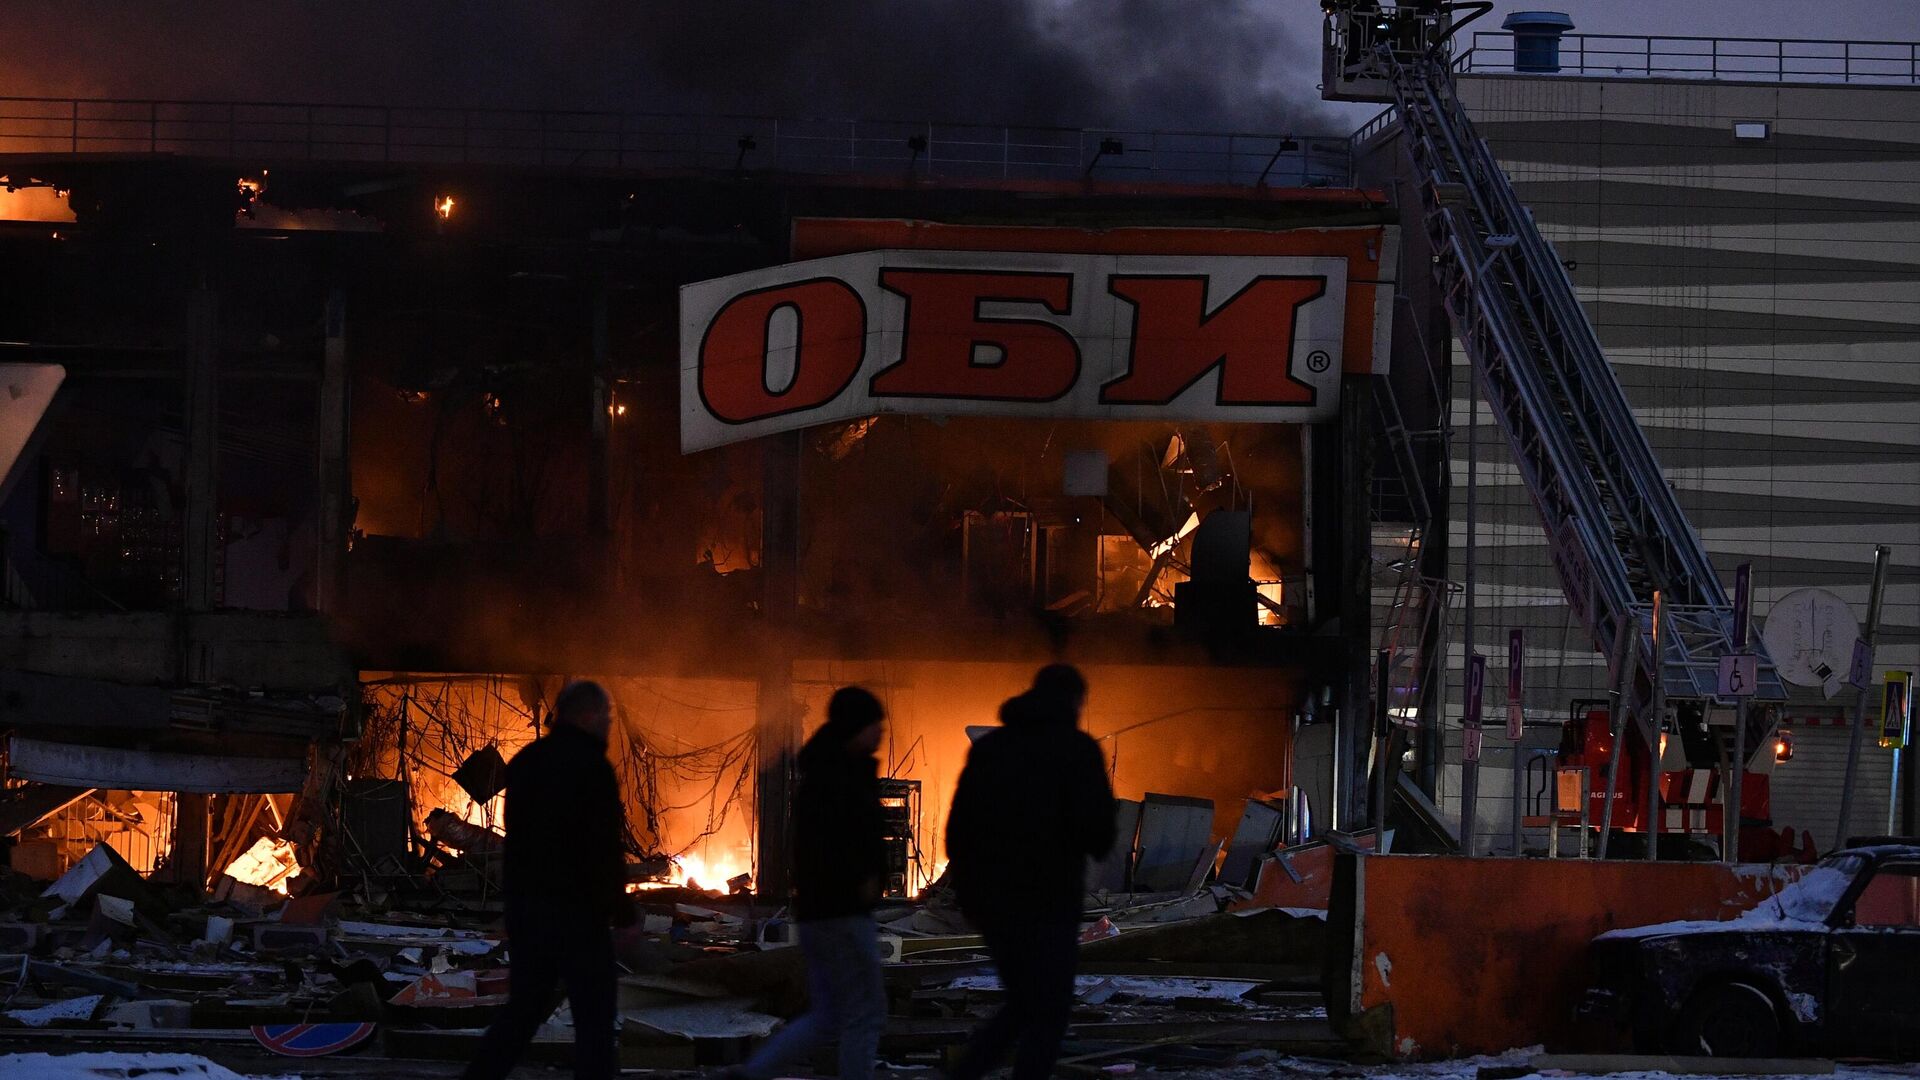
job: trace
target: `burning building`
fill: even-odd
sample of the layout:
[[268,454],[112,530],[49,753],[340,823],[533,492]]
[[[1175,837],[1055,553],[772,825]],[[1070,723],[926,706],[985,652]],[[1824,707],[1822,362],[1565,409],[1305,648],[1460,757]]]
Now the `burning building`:
[[[192,882],[284,889],[308,881],[423,875],[493,887],[501,763],[534,736],[561,680],[602,678],[618,701],[615,742],[637,878],[781,889],[790,757],[838,684],[873,687],[892,717],[884,758],[899,844],[895,890],[912,893],[939,876],[945,808],[969,739],[1043,662],[1072,660],[1093,680],[1087,719],[1125,799],[1164,793],[1212,803],[1211,838],[1230,835],[1248,795],[1296,790],[1318,828],[1357,826],[1368,798],[1373,460],[1395,445],[1370,417],[1392,337],[1398,228],[1378,194],[1348,187],[1344,141],[867,125],[741,131],[694,119],[639,133],[628,118],[574,118],[529,143],[524,126],[426,114],[240,106],[219,120],[158,103],[144,128],[91,103],[58,132],[14,132],[0,167],[31,200],[0,231],[19,284],[0,298],[7,379],[61,380],[32,416],[6,412],[4,703],[10,798],[25,809],[72,789],[85,799],[5,821],[50,837],[49,815],[136,813],[157,846],[142,868]],[[1413,649],[1390,664],[1393,694],[1418,693],[1422,662]],[[45,856],[47,873],[77,856],[71,842]]]

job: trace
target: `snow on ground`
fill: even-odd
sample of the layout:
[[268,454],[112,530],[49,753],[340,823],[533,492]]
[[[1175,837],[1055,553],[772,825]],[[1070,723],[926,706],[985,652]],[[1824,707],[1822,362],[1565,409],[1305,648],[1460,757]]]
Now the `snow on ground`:
[[0,1055],[0,1077],[39,1080],[198,1080],[261,1080],[240,1074],[196,1055],[172,1053],[124,1053],[102,1052],[59,1055],[36,1053]]
[[[1477,1080],[1482,1068],[1502,1070],[1501,1076],[1516,1068],[1523,1068],[1543,1051],[1538,1046],[1502,1054],[1428,1063],[1404,1063],[1362,1066],[1322,1059],[1283,1057],[1273,1061],[1228,1068],[1158,1072],[1155,1076],[1180,1077],[1190,1080],[1306,1080],[1313,1077],[1329,1080]],[[1691,1074],[1681,1075],[1658,1071],[1640,1071],[1593,1075],[1592,1080],[1791,1080],[1792,1076],[1828,1077],[1834,1080],[1915,1080],[1920,1077],[1920,1064],[1896,1065],[1838,1065],[1833,1073],[1782,1074],[1761,1078]],[[1581,1075],[1559,1070],[1530,1071],[1517,1080],[1577,1080]],[[1144,1076],[1148,1070],[1142,1069],[1136,1075]]]

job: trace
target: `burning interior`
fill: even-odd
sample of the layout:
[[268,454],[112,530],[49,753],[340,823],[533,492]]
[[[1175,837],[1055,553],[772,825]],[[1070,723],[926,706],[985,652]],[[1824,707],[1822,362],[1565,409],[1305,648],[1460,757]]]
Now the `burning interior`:
[[[634,888],[777,886],[785,762],[844,683],[872,687],[890,711],[883,761],[896,837],[895,895],[915,895],[941,876],[945,812],[970,739],[1044,662],[1072,659],[1094,684],[1086,718],[1122,798],[1177,797],[1203,805],[1210,840],[1229,838],[1249,796],[1298,795],[1322,824],[1338,822],[1354,785],[1333,779],[1334,719],[1365,684],[1366,594],[1351,553],[1364,547],[1364,469],[1346,418],[1296,423],[877,415],[683,455],[679,444],[676,286],[784,261],[793,219],[849,206],[850,192],[796,188],[788,198],[679,180],[582,186],[563,197],[524,199],[519,180],[438,174],[390,188],[279,165],[206,176],[201,196],[168,201],[101,175],[56,176],[32,195],[31,232],[8,233],[32,284],[7,307],[28,361],[60,356],[69,375],[58,420],[39,435],[4,492],[8,604],[85,614],[130,641],[140,612],[188,612],[187,651],[170,638],[77,665],[22,655],[34,702],[142,685],[156,691],[23,756],[18,736],[58,717],[17,708],[9,789],[43,787],[80,753],[120,755],[84,798],[19,828],[14,865],[55,877],[99,838],[141,872],[263,898],[321,887],[387,888],[404,879],[479,898],[498,890],[501,764],[537,735],[553,693],[568,676],[601,679],[618,704],[612,751],[626,798]],[[1342,241],[1356,257],[1380,258],[1376,210],[1236,202],[1253,235],[1282,234],[1305,219],[1368,226]],[[1031,217],[1031,207],[1000,194],[932,190],[875,199],[874,211]],[[1106,220],[1212,219],[1207,196],[1128,196],[1101,207]],[[172,753],[220,767],[173,783],[135,780]],[[48,238],[49,198],[75,210],[74,237]],[[224,218],[230,227],[214,248],[184,241]]]

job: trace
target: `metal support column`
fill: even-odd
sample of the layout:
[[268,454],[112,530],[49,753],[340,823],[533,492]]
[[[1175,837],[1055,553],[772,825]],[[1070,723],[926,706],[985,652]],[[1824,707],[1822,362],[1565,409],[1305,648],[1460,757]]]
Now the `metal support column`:
[[1653,598],[1652,617],[1652,679],[1653,685],[1651,715],[1645,727],[1649,755],[1646,813],[1643,833],[1646,839],[1645,861],[1657,861],[1661,818],[1660,813],[1661,745],[1666,699],[1663,664],[1665,655],[1664,605],[1662,593],[1656,591]]
[[1371,398],[1369,376],[1349,376],[1342,379],[1339,428],[1339,498],[1341,542],[1338,551],[1339,608],[1346,666],[1340,697],[1341,741],[1335,752],[1349,779],[1340,787],[1346,798],[1342,819],[1350,828],[1370,819],[1369,775],[1365,767],[1373,737],[1374,688],[1370,673],[1373,633],[1371,613],[1371,520],[1369,510],[1374,448],[1369,432],[1368,403]]
[[1475,632],[1477,597],[1477,495],[1480,400],[1478,378],[1473,365],[1468,363],[1469,426],[1467,456],[1467,484],[1465,520],[1464,623],[1461,685],[1463,694],[1463,742],[1460,814],[1460,835],[1463,854],[1471,858],[1476,853],[1477,809],[1480,764],[1478,751],[1472,760],[1466,760],[1465,746],[1466,698],[1470,694],[1471,666],[1477,647]]
[[1389,758],[1392,742],[1392,722],[1388,707],[1389,703],[1391,651],[1381,649],[1377,655],[1375,678],[1374,717],[1373,790],[1371,809],[1371,822],[1377,836],[1384,837],[1387,817],[1387,801],[1390,788],[1390,767]]
[[1625,704],[1630,686],[1637,673],[1637,626],[1629,619],[1620,622],[1613,649],[1614,676],[1610,690],[1609,714],[1611,733],[1611,751],[1608,759],[1606,784],[1597,845],[1597,858],[1605,859],[1608,854],[1614,802],[1618,791],[1619,768],[1625,745],[1625,725],[1628,718]]
[[210,819],[210,795],[183,792],[176,795],[173,842],[169,860],[171,879],[178,885],[190,888],[197,894],[204,891],[209,877]]

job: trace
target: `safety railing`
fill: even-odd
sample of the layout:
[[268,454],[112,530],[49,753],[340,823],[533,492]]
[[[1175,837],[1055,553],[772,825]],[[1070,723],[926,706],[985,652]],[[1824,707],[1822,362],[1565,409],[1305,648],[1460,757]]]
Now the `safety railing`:
[[[1914,42],[1566,34],[1560,42],[1560,74],[1802,83],[1920,84],[1920,43]],[[1475,32],[1471,49],[1464,54],[1463,70],[1482,73],[1514,71],[1515,55],[1514,35],[1504,31]]]
[[274,103],[0,97],[0,155],[169,154],[226,159],[243,166],[281,162],[515,166],[577,170],[747,170],[818,174],[911,174],[960,179],[1083,179],[1283,186],[1345,185],[1350,168],[1345,137],[804,119],[746,115],[700,115],[541,110],[457,109]]

